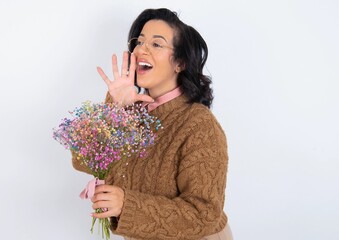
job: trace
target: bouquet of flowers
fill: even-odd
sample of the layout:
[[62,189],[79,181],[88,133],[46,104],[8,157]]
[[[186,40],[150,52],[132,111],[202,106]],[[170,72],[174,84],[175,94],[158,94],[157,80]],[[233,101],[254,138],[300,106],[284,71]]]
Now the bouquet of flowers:
[[[53,137],[67,149],[70,149],[78,160],[87,167],[95,178],[87,184],[87,188],[79,195],[83,198],[91,198],[94,193],[95,186],[103,183],[110,169],[115,161],[121,161],[135,154],[139,154],[142,158],[145,154],[147,146],[154,144],[155,136],[154,130],[161,128],[161,124],[159,120],[154,117],[149,115],[146,109],[139,104],[134,104],[123,108],[113,104],[93,104],[89,101],[83,103],[81,107],[77,108],[72,112],[73,119],[64,118],[58,128],[53,130]],[[110,225],[109,218],[99,219],[99,227],[102,226],[102,236],[109,240],[110,234],[109,229]],[[91,230],[92,234],[96,218],[93,217]],[[97,209],[96,212],[102,212],[106,209]]]

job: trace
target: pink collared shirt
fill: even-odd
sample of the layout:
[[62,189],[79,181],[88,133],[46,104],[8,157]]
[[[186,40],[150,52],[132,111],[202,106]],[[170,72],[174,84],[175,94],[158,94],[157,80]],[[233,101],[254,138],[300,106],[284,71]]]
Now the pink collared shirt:
[[180,87],[178,87],[173,90],[161,96],[157,97],[153,103],[144,102],[143,105],[143,107],[146,107],[147,105],[148,112],[150,112],[157,108],[159,106],[179,96],[183,93]]

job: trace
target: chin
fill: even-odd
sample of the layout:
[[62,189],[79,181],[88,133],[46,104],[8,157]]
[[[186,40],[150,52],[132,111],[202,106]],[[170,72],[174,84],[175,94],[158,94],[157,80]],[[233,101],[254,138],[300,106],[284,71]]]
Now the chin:
[[150,86],[147,82],[149,81],[145,80],[141,79],[143,78],[137,78],[137,85],[142,88],[145,88],[146,89],[150,87]]

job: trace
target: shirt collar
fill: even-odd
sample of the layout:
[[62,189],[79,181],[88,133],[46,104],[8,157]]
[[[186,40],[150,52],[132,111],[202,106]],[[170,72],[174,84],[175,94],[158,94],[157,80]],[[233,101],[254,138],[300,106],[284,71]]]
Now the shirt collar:
[[142,106],[147,107],[149,113],[155,109],[159,106],[165,103],[170,101],[179,96],[183,93],[180,87],[178,87],[173,90],[167,93],[156,98],[154,102],[153,103],[145,102],[142,105]]

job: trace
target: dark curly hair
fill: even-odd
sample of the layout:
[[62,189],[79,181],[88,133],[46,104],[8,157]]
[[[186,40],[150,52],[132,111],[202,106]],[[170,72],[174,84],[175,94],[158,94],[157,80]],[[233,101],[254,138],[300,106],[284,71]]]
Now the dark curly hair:
[[[213,96],[211,86],[210,86],[212,82],[210,77],[203,74],[203,69],[208,56],[208,48],[206,43],[200,34],[192,27],[182,22],[178,17],[176,12],[173,12],[165,8],[158,9],[146,9],[135,19],[129,31],[128,40],[135,37],[139,37],[143,27],[149,20],[161,20],[166,22],[169,26],[173,28],[175,33],[173,38],[174,54],[174,60],[178,61],[184,68],[178,75],[178,83],[184,93],[188,98],[190,103],[201,103],[210,108],[213,100]],[[135,47],[132,45],[130,51]]]

